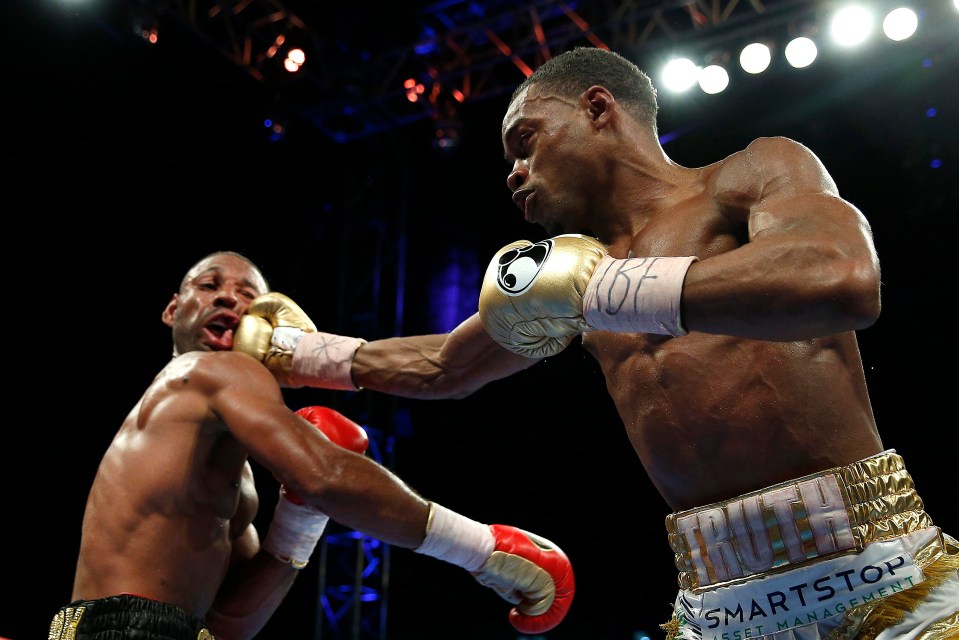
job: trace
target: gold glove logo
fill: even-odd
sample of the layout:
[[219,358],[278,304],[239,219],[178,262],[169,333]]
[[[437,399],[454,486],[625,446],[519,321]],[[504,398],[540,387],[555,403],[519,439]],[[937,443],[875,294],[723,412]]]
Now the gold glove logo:
[[527,241],[519,241],[510,245],[499,257],[497,261],[497,287],[503,293],[509,296],[515,296],[523,294],[535,281],[543,266],[551,254],[553,247],[553,241],[550,239],[534,243]]

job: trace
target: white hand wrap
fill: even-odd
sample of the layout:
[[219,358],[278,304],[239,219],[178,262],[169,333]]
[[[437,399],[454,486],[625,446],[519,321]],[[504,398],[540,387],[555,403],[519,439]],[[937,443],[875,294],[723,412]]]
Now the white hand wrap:
[[276,335],[277,329],[274,333],[274,341],[279,340],[290,343],[294,350],[292,360],[292,376],[296,385],[341,390],[359,390],[353,383],[351,375],[351,367],[354,355],[359,347],[367,341],[362,339],[342,336],[321,332],[301,332],[300,336]]
[[495,540],[489,526],[460,515],[435,503],[431,503],[426,537],[423,542],[415,551],[450,563],[470,571],[478,571],[495,550]]
[[281,561],[288,563],[295,569],[301,569],[306,566],[329,520],[328,515],[303,505],[298,505],[281,496],[278,501],[270,527],[261,547]]
[[592,329],[629,333],[648,333],[681,336],[687,334],[680,317],[680,303],[683,283],[689,266],[699,258],[693,257],[656,257],[617,259],[606,256],[598,264],[587,286],[583,299],[584,319]]

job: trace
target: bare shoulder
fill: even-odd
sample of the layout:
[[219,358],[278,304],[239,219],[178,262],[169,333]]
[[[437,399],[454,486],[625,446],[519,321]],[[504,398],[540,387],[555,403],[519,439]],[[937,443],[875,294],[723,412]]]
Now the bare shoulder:
[[181,355],[169,363],[162,374],[170,379],[178,379],[182,382],[189,383],[195,388],[202,389],[209,393],[225,388],[257,387],[277,383],[267,368],[248,355],[240,352],[227,351],[207,352],[196,351]]
[[709,191],[719,203],[736,210],[745,210],[760,200],[768,191],[769,182],[789,170],[794,158],[801,157],[803,147],[794,141],[786,138],[759,138],[750,143],[746,148],[735,152],[703,169],[703,175]]
[[763,137],[754,140],[744,148],[703,169],[703,177],[709,193],[729,217],[745,219],[751,209],[760,203],[805,194],[839,195],[836,186],[820,159],[806,146],[794,140],[784,137]]
[[744,159],[756,171],[762,175],[768,190],[802,191],[809,190],[836,193],[836,186],[821,160],[811,149],[799,142],[785,137],[762,137],[751,142],[743,152]]
[[824,171],[824,167],[818,157],[805,145],[786,137],[762,137],[754,140],[742,150],[735,152],[711,166],[715,175],[720,176],[745,172],[753,175],[768,176],[782,175],[797,171]]
[[793,139],[781,136],[758,137],[746,146],[745,151],[750,154],[760,156],[774,156],[778,154],[786,155],[810,153],[812,152],[803,144]]

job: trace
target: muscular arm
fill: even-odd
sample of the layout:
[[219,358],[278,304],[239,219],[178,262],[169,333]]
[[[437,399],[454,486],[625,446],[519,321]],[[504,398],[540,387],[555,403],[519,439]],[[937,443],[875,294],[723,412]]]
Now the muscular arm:
[[[208,413],[208,427],[230,432],[237,455],[255,459],[279,481],[334,520],[390,544],[416,549],[425,538],[430,505],[387,469],[368,458],[333,444],[321,431],[287,407],[277,381],[267,369],[244,353],[234,352],[203,353],[190,368],[180,374],[192,398],[202,398],[200,413]],[[231,640],[247,640],[261,631],[286,596],[298,571],[261,548],[259,534],[251,524],[258,502],[249,462],[243,465],[238,506],[230,522],[231,554],[229,568],[210,606],[203,616],[216,636]],[[230,445],[222,445],[221,458],[228,454]]]
[[691,265],[683,285],[682,316],[687,330],[771,340],[788,341],[810,339],[868,327],[877,319],[880,309],[879,265],[867,219],[851,204],[840,198],[835,185],[822,163],[807,148],[781,137],[756,140],[741,154],[737,154],[717,173],[716,188],[720,202],[742,205],[748,216],[748,242],[733,250],[703,259]]
[[234,543],[230,569],[205,620],[215,637],[233,640],[247,640],[259,633],[282,602],[299,572],[286,563],[281,562],[265,551],[260,550],[259,536],[253,526],[249,525]]
[[[572,599],[574,584],[568,559],[562,554],[544,554],[544,546],[556,546],[508,525],[486,525],[426,501],[396,475],[373,460],[333,442],[311,422],[286,408],[280,388],[270,372],[254,359],[241,352],[217,352],[221,366],[211,366],[205,372],[195,368],[190,380],[208,401],[205,405],[216,418],[212,423],[226,425],[229,432],[248,454],[267,468],[288,492],[342,524],[391,545],[405,547],[469,570],[478,581],[517,606],[510,611],[510,621],[519,631],[549,630],[563,619]],[[234,542],[234,551],[243,561],[232,566],[209,612],[210,624],[227,638],[248,639],[260,631],[289,589],[292,580],[275,559],[265,557],[252,528]],[[297,533],[305,533],[293,522],[303,517],[278,510],[262,545],[280,558],[306,558],[316,540],[290,543],[271,537],[278,522]],[[491,562],[496,552],[509,560]],[[257,583],[266,579],[268,587]]]
[[514,354],[498,345],[484,329],[478,315],[474,314],[448,334],[442,334],[382,339],[363,344],[355,354],[352,366],[353,381],[358,386],[394,395],[422,399],[461,398],[469,395],[490,382],[513,374],[539,361]]
[[335,445],[311,424],[286,406],[279,386],[266,368],[244,354],[233,352],[221,352],[219,358],[230,358],[229,375],[220,378],[210,400],[210,406],[244,448],[280,482],[335,521],[392,545],[415,549],[423,540],[429,508],[428,503],[385,467],[364,456]]
[[251,522],[259,506],[259,497],[256,492],[252,468],[247,460],[243,467],[239,506],[230,524],[232,546],[229,569],[205,618],[213,633],[217,637],[231,640],[246,640],[254,637],[261,631],[288,593],[298,573],[289,563],[279,561],[272,555],[261,549],[259,534]]

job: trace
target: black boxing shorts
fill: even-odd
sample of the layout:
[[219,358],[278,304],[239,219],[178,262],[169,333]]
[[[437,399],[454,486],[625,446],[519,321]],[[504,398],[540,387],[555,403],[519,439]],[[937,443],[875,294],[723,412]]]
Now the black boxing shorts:
[[51,622],[48,640],[142,640],[215,640],[202,621],[173,605],[132,595],[118,595],[96,600],[75,601],[61,608]]

